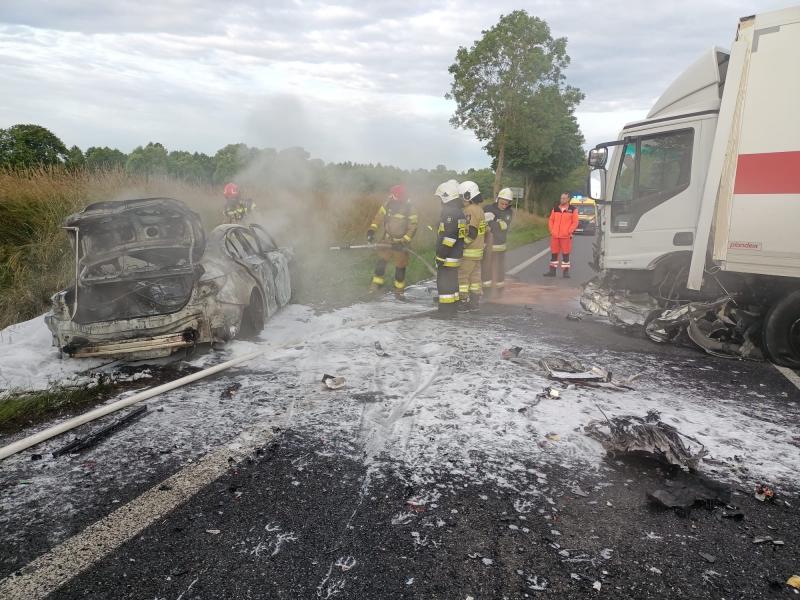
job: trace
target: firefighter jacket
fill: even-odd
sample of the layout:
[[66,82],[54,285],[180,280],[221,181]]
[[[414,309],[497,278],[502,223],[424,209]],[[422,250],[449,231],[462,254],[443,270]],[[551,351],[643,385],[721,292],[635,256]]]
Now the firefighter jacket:
[[485,207],[484,211],[494,214],[495,218],[487,223],[491,234],[491,239],[492,243],[491,250],[495,252],[505,251],[507,248],[507,236],[511,221],[513,217],[513,210],[510,206],[505,209],[500,209],[497,203]]
[[225,217],[232,223],[240,222],[249,212],[255,208],[255,204],[252,200],[246,199],[240,199],[227,199],[224,210]]
[[437,238],[436,261],[438,267],[459,267],[463,255],[466,232],[466,219],[464,213],[457,199],[447,203],[443,203]]
[[370,232],[376,232],[382,224],[384,231],[382,241],[388,241],[394,243],[408,244],[416,233],[418,225],[418,215],[414,206],[410,201],[396,202],[389,200],[378,209],[369,228]]
[[562,209],[558,204],[552,210],[549,219],[549,232],[553,238],[570,238],[578,226],[579,222],[578,208],[572,205],[567,206]]
[[484,240],[486,232],[486,222],[484,216],[484,211],[482,207],[475,203],[471,203],[464,208],[464,212],[466,220],[466,236],[464,242],[464,258],[478,260],[482,259],[484,248]]

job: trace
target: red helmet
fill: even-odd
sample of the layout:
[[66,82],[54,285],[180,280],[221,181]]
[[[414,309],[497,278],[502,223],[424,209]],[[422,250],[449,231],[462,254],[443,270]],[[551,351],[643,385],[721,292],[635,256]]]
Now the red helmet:
[[401,184],[390,187],[390,196],[394,199],[398,201],[404,201],[408,199],[407,191],[405,186]]
[[238,186],[234,183],[227,183],[224,188],[223,194],[225,198],[229,199],[238,198],[239,194],[239,190]]

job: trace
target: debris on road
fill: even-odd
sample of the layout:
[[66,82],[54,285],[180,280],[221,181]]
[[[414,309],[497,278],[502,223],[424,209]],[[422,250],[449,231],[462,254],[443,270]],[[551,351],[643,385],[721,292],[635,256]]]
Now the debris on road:
[[321,381],[323,385],[323,389],[333,390],[337,390],[343,388],[345,384],[345,378],[343,377],[324,374],[322,377]]
[[208,529],[207,528],[206,533],[213,535],[219,535],[221,532],[221,530],[217,529]]
[[229,399],[233,397],[241,388],[242,384],[238,382],[235,382],[225,388],[222,392],[220,396],[221,399]]
[[667,508],[689,509],[696,505],[704,505],[708,507],[716,505],[727,505],[731,498],[731,489],[728,485],[718,482],[699,474],[693,474],[681,480],[667,480],[662,488],[647,491],[647,497],[651,502]]
[[[591,421],[583,428],[586,434],[601,443],[608,453],[612,455],[637,454],[649,456],[667,464],[679,466],[692,470],[696,469],[699,462],[707,453],[705,446],[696,439],[681,433],[674,427],[661,421],[659,412],[650,411],[645,418],[630,415]],[[693,450],[684,444],[684,439],[699,445],[699,450]]]
[[551,432],[551,433],[546,434],[546,439],[552,442],[557,442],[561,440],[561,436],[559,434]]
[[786,582],[786,584],[796,589],[800,590],[800,576],[794,575],[789,578]]
[[727,358],[763,360],[762,352],[758,346],[762,317],[758,312],[749,311],[737,305],[733,298],[726,296],[711,302],[691,302],[678,308],[660,311],[654,318],[649,317],[645,327],[645,334],[652,340],[660,343],[669,342],[690,342],[712,355]]
[[716,562],[716,557],[713,555],[707,553],[701,552],[699,552],[699,555],[705,560],[710,563],[712,563]]
[[388,357],[389,355],[390,354],[386,353],[381,344],[378,340],[374,344],[375,351],[377,356],[380,357]]
[[575,311],[576,312],[571,312],[566,315],[566,319],[570,321],[581,321],[583,318],[583,313]]
[[132,423],[137,420],[145,414],[147,410],[147,404],[134,409],[125,415],[117,419],[113,422],[90,434],[82,438],[78,437],[71,442],[54,451],[52,454],[53,458],[57,458],[65,454],[73,454],[89,448],[95,445],[113,433]]
[[509,360],[510,359],[519,357],[520,353],[521,353],[522,349],[521,347],[510,347],[512,348],[504,349],[501,353],[501,358],[505,360]]
[[754,497],[758,500],[762,502],[770,501],[769,502],[774,501],[775,495],[774,490],[768,486],[764,484],[758,484],[755,489]]

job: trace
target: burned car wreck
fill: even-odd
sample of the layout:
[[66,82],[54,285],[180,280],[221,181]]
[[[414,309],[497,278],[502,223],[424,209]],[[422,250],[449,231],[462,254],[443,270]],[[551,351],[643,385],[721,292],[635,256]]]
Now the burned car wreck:
[[181,201],[168,198],[147,198],[96,203],[67,218],[65,224],[75,251],[75,282],[71,287],[55,294],[45,321],[53,336],[53,344],[63,353],[73,357],[110,357],[137,360],[168,356],[176,351],[198,345],[228,341],[239,335],[254,335],[261,331],[267,319],[291,299],[290,267],[291,250],[278,247],[267,231],[259,225],[220,225],[206,236],[199,216]]

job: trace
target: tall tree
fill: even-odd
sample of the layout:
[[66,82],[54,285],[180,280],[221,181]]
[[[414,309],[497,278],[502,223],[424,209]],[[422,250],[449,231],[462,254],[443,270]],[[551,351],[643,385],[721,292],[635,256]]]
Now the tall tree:
[[584,162],[584,152],[582,147],[584,140],[573,111],[576,100],[568,93],[564,93],[554,87],[540,89],[526,104],[523,111],[524,117],[524,124],[509,135],[505,156],[508,168],[523,175],[525,179],[525,204],[530,210],[537,191],[543,185],[563,179]]
[[503,171],[508,140],[516,129],[524,125],[526,106],[542,87],[554,87],[571,95],[573,89],[566,85],[563,72],[571,60],[566,52],[566,38],[552,38],[549,27],[544,20],[532,16],[523,10],[517,10],[507,15],[503,15],[495,26],[483,32],[482,38],[473,43],[472,48],[459,47],[455,61],[448,69],[453,77],[450,92],[445,96],[456,101],[456,110],[450,122],[456,127],[471,129],[496,160],[494,195],[498,192]]
[[47,129],[41,126],[32,124],[18,124],[5,129],[0,129],[0,167],[9,167],[14,169],[48,165],[63,164],[67,157],[68,151],[64,144],[57,136]]

